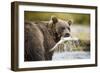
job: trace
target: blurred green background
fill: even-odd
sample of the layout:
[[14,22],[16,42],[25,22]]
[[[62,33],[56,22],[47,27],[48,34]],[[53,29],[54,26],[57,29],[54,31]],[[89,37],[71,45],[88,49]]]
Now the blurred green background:
[[74,24],[78,24],[89,25],[90,23],[90,14],[83,14],[75,13],[71,13],[57,12],[36,12],[30,11],[26,11],[24,12],[25,20],[34,21],[49,21],[51,16],[53,15],[63,20],[71,20],[69,19],[73,20]]

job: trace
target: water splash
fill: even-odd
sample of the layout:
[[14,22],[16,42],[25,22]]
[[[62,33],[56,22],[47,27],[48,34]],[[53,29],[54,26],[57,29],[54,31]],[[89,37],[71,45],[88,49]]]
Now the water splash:
[[65,37],[67,38],[61,38],[61,39],[50,51],[60,52],[67,51],[74,51],[78,49],[78,51],[80,47],[79,44],[80,46],[79,39],[74,37],[75,38],[69,37]]
[[54,53],[52,57],[52,60],[66,60],[70,59],[68,60],[75,59],[89,59],[90,57],[90,51],[84,51],[83,47],[84,48],[87,49],[85,48],[89,49],[88,48],[90,49],[90,45],[89,44],[91,43],[86,41],[86,39],[84,43],[84,41],[74,37],[68,37],[66,38],[61,38],[61,40],[49,51],[54,51]]

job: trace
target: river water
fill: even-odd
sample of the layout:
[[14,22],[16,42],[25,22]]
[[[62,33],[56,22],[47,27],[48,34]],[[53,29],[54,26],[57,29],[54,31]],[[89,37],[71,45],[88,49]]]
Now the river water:
[[89,59],[90,57],[90,52],[82,51],[75,51],[71,52],[55,52],[53,55],[52,60],[61,60],[74,59]]

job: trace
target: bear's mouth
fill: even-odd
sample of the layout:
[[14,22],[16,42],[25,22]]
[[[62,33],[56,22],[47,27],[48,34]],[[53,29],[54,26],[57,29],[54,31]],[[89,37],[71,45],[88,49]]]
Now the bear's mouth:
[[67,33],[63,36],[66,37],[70,37],[70,35],[71,34]]
[[56,33],[55,34],[55,40],[54,38],[55,42],[58,42],[61,38],[62,37],[70,37],[70,35],[71,34],[67,33],[63,35]]

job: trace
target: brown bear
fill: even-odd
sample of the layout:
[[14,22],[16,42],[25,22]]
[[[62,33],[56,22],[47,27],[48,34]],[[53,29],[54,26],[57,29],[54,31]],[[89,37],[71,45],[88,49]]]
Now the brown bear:
[[65,21],[57,18],[57,17],[54,16],[50,18],[52,19],[46,23],[44,22],[37,22],[25,21],[25,23],[24,30],[25,28],[24,34],[25,32],[24,39],[25,37],[24,45],[25,49],[24,54],[24,61],[39,61],[46,60],[50,60],[52,59],[53,51],[51,53],[50,49],[54,47],[55,44],[59,41],[61,37],[69,37],[70,35],[70,29],[71,21]]

